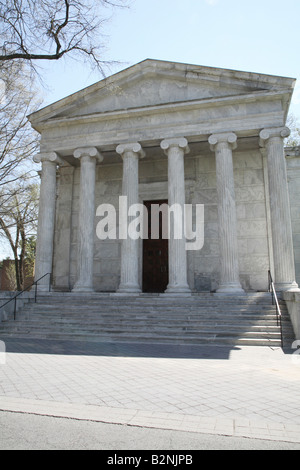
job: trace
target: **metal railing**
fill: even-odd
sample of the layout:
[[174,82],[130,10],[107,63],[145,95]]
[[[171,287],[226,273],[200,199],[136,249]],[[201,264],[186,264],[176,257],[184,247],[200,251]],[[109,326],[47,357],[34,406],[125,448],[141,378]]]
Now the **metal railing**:
[[28,291],[34,286],[35,286],[34,296],[34,300],[35,304],[37,301],[38,287],[38,283],[47,276],[49,276],[49,281],[48,288],[50,293],[51,289],[51,282],[52,276],[51,278],[51,273],[47,273],[35,281],[33,283],[23,290],[17,293],[17,294],[2,305],[0,306],[0,310],[11,302],[14,302],[14,320],[16,320],[17,302],[18,298],[23,294]]
[[272,305],[276,304],[276,310],[277,326],[280,326],[281,346],[283,349],[283,341],[282,322],[282,316],[280,307],[275,287],[270,270],[268,271],[269,291],[272,295]]

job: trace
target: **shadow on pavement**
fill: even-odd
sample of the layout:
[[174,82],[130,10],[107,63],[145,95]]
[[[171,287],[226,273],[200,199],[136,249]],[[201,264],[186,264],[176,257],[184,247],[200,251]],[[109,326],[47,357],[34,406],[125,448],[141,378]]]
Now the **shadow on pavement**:
[[44,340],[38,340],[22,338],[0,338],[5,344],[7,353],[41,354],[60,355],[110,356],[119,357],[141,357],[164,358],[213,359],[229,359],[231,351],[241,349],[237,346],[233,346],[201,345],[156,344],[148,343],[95,342]]

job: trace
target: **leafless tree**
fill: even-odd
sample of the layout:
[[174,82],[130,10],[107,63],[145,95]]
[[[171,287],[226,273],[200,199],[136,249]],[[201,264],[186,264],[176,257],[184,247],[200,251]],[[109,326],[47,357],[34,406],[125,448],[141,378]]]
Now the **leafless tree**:
[[105,42],[101,36],[103,31],[103,25],[108,18],[112,8],[128,6],[130,0],[4,0],[0,0],[0,33],[2,40],[2,44],[0,48],[0,61],[19,60],[33,61],[40,60],[57,60],[66,55],[80,56],[89,59],[92,64],[101,69],[105,62],[101,58],[101,52]]
[[[36,98],[37,93],[34,87],[34,77],[31,76],[29,67],[19,61],[0,63],[0,237],[12,250],[15,262],[16,283],[18,290],[24,286],[24,260],[27,241],[27,230],[32,217],[36,217],[31,198],[37,197],[37,175],[33,168],[32,157],[38,150],[39,141],[38,134],[31,127],[26,116],[40,105]],[[29,188],[34,184],[36,188],[35,193]],[[32,210],[31,215],[27,211],[26,206]],[[34,230],[32,224],[30,230]]]
[[290,136],[286,139],[285,146],[288,147],[292,147],[299,146],[300,144],[300,124],[297,118],[291,113],[290,113],[287,120],[287,125],[289,128],[291,132]]
[[36,232],[38,213],[38,208],[39,188],[38,184],[31,184],[26,179],[18,181],[18,185],[11,185],[5,189],[5,197],[1,188],[0,198],[2,195],[2,202],[0,210],[0,237],[4,238],[9,244],[13,254],[15,266],[16,280],[17,291],[24,289],[24,276],[26,267],[25,262],[26,252],[32,237]]
[[0,187],[17,180],[22,173],[22,177],[29,172],[31,164],[31,157],[37,151],[39,142],[38,134],[32,129],[27,119],[27,115],[37,109],[40,103],[36,98],[36,91],[32,85],[33,81],[29,74],[28,70],[23,64],[16,62],[11,63],[0,64]]
[[38,109],[41,104],[35,99],[38,94],[34,88],[36,67],[41,61],[58,60],[65,56],[83,58],[96,67],[104,74],[103,67],[112,63],[103,61],[102,53],[106,40],[103,31],[104,24],[112,13],[112,9],[119,7],[127,7],[131,0],[0,0],[0,236],[7,240],[14,254],[18,289],[22,287],[22,268],[26,236],[24,232],[21,206],[25,208],[24,189],[28,183],[27,177],[31,176],[32,164],[32,157],[39,147],[39,137],[29,124],[27,116]]
[[101,40],[102,26],[112,8],[128,6],[130,0],[0,0],[0,179],[0,186],[18,178],[20,167],[22,175],[26,170],[24,164],[31,161],[32,156],[38,148],[38,134],[34,132],[29,123],[26,116],[37,110],[40,105],[35,98],[38,94],[33,87],[36,69],[34,64],[41,60],[57,60],[64,56],[73,55],[83,57],[102,70],[105,63],[101,58],[101,48],[105,41]]

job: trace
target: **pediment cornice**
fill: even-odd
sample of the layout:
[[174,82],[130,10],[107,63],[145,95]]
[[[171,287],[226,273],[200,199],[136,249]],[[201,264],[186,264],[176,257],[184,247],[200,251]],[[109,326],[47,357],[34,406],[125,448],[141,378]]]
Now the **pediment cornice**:
[[147,113],[162,112],[193,107],[221,106],[225,103],[234,102],[239,103],[243,100],[263,100],[282,95],[283,103],[287,110],[295,83],[294,79],[282,77],[223,69],[160,61],[148,59],[142,62],[117,73],[55,103],[44,108],[29,116],[32,126],[39,131],[46,127],[57,124],[94,120],[118,118]]
[[111,111],[107,111],[78,116],[67,116],[52,118],[41,122],[36,128],[39,131],[59,126],[67,126],[81,124],[86,124],[96,122],[108,121],[126,119],[133,117],[140,117],[149,116],[157,114],[190,111],[197,109],[215,108],[224,106],[245,104],[258,101],[263,102],[273,100],[281,100],[283,104],[289,100],[289,90],[283,90],[281,91],[260,91],[253,93],[213,98],[206,98],[199,100],[194,100],[179,102],[130,108]]

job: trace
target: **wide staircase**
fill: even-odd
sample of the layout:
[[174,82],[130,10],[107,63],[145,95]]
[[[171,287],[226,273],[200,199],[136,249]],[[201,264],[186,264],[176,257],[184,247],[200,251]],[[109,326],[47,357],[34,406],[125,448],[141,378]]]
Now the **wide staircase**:
[[[217,294],[201,293],[185,297],[175,296],[143,294],[138,296],[125,296],[109,294],[91,294],[57,293],[53,292],[39,296],[36,303],[32,301],[26,304],[21,311],[17,313],[15,321],[12,315],[4,322],[0,323],[0,338],[18,338],[112,342],[143,342],[199,345],[203,344],[226,345],[255,345],[281,347],[280,328],[277,323],[275,306],[272,305],[270,293],[261,293],[249,294],[235,297]],[[285,304],[281,302],[284,343],[290,346],[294,337],[292,328]]]

